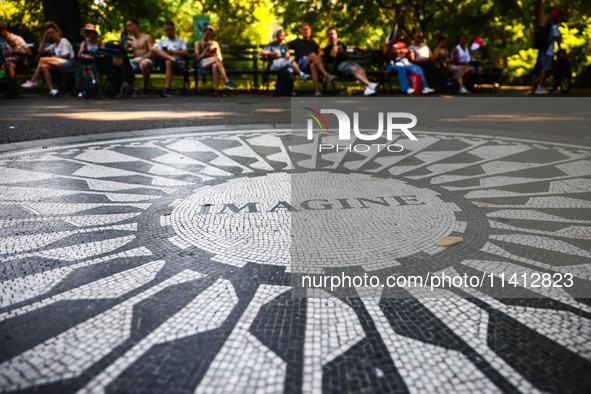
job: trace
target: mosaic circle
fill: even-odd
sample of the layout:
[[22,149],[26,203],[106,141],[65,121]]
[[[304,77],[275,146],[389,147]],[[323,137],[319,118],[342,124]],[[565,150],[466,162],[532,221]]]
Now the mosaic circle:
[[[420,392],[433,389],[445,392],[589,392],[591,388],[591,302],[580,294],[591,287],[591,153],[587,148],[479,135],[416,132],[418,139],[396,155],[385,151],[318,153],[318,146],[328,135],[309,141],[271,127],[267,130],[192,132],[90,142],[0,153],[0,364],[0,391],[103,392],[282,392]],[[490,286],[468,290],[400,288],[397,297],[385,290],[374,297],[341,298],[328,290],[323,298],[294,298],[291,284],[297,270],[289,258],[293,233],[305,228],[301,253],[313,251],[313,245],[326,245],[325,273],[343,266],[360,273],[394,269],[398,275],[420,265],[439,275],[467,272],[475,276],[504,274],[572,274],[574,287],[528,287],[519,299]],[[436,245],[436,240],[447,235],[464,237],[464,242],[445,249]],[[358,225],[342,227],[343,214]]]

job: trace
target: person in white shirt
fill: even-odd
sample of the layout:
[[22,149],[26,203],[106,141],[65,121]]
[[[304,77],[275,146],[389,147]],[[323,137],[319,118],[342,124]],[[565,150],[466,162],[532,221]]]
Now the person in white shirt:
[[[39,47],[39,53],[49,53],[50,56],[40,58],[35,72],[31,79],[20,86],[26,88],[32,88],[38,86],[37,80],[42,74],[45,79],[50,90],[49,94],[51,98],[57,96],[59,91],[53,87],[51,70],[70,69],[74,67],[75,57],[74,51],[69,41],[61,35],[61,31],[55,22],[48,21],[45,25],[46,29]],[[48,39],[55,42],[46,47],[45,43]]]
[[429,47],[423,42],[424,36],[422,32],[416,32],[413,37],[413,44],[409,48],[409,60],[413,63],[421,67],[426,78],[429,84],[434,84],[440,92],[447,92],[446,77],[442,69],[435,66],[435,58]]
[[165,69],[165,87],[161,94],[162,97],[170,97],[169,91],[173,78],[175,72],[181,72],[184,66],[184,56],[187,56],[188,52],[187,46],[185,40],[176,36],[175,24],[171,21],[166,21],[164,24],[164,30],[166,37],[160,39],[156,45],[158,49],[174,58],[174,61],[167,59],[158,59],[157,62],[161,67]]

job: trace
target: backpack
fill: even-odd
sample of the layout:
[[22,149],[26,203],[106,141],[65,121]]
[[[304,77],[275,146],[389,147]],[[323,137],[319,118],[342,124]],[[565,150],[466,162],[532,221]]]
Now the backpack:
[[293,77],[288,68],[284,68],[279,71],[277,79],[275,91],[273,94],[275,96],[291,96],[293,91],[294,83]]
[[540,26],[536,27],[535,31],[534,40],[534,49],[544,50],[548,47],[549,43],[550,33],[551,29],[551,25],[544,26]]

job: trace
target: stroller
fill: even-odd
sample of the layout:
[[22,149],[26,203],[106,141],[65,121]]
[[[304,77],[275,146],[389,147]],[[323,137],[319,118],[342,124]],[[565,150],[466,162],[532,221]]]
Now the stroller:
[[106,75],[107,78],[104,89],[104,93],[111,98],[116,96],[123,97],[128,97],[132,95],[133,91],[133,84],[135,77],[126,53],[120,43],[116,42],[110,42],[106,44],[106,48],[97,50],[94,59],[95,65],[99,74]]
[[5,97],[10,98],[16,98],[18,95],[18,86],[15,77],[11,71],[10,66],[8,61],[4,55],[4,48],[0,47],[0,89],[3,93]]
[[[82,68],[76,73],[76,86],[75,95],[81,93],[84,97],[88,99],[92,98],[97,99],[101,97],[101,90],[99,84],[100,79],[99,76],[106,76],[106,81],[102,90],[104,94],[111,98],[118,96],[123,97],[131,96],[133,89],[133,84],[135,76],[131,68],[128,57],[118,42],[108,42],[105,47],[91,52],[82,51],[82,54],[90,55],[93,57],[81,57]],[[86,76],[83,74],[86,70]]]
[[99,85],[99,74],[95,62],[96,51],[83,51],[80,60],[82,66],[80,70],[78,70],[75,77],[76,83],[73,95],[90,99],[99,99],[101,96],[101,91]]

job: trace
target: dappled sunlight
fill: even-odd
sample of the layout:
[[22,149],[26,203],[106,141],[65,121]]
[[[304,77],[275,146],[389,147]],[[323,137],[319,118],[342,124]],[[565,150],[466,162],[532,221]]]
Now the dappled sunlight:
[[123,121],[136,120],[159,119],[174,118],[178,119],[197,118],[223,118],[240,115],[235,112],[219,112],[197,111],[184,112],[164,111],[141,111],[87,111],[63,113],[54,113],[30,114],[31,117],[52,118],[59,118],[77,120],[104,121]]
[[501,122],[545,122],[568,121],[585,121],[588,119],[588,115],[574,116],[560,116],[555,114],[547,115],[539,115],[539,114],[527,116],[516,114],[517,115],[499,114],[489,115],[470,115],[460,118],[442,118],[438,121],[445,122],[460,122],[470,120],[478,121]]
[[288,108],[265,108],[261,109],[256,109],[255,112],[270,113],[279,113],[288,112],[291,110]]

